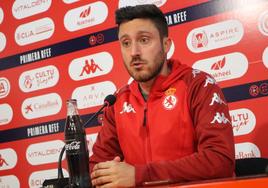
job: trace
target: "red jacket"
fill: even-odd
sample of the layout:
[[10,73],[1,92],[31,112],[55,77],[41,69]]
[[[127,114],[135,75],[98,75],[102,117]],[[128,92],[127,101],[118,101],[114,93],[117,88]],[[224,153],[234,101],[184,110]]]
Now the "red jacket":
[[167,76],[158,76],[153,86],[146,102],[138,89],[138,84],[135,80],[129,85],[120,90],[117,94],[117,100],[114,106],[107,108],[104,113],[104,118],[103,125],[93,149],[93,155],[90,160],[91,170],[95,163],[103,161],[112,160],[115,156],[119,156],[126,162],[135,166],[136,174],[136,184],[140,186],[141,182],[159,180],[186,181],[197,180],[232,176],[234,169],[234,147],[232,127],[227,105],[223,95],[219,87],[215,84],[215,80],[205,73],[193,69],[174,60],[169,60],[168,64],[172,66],[171,74]]

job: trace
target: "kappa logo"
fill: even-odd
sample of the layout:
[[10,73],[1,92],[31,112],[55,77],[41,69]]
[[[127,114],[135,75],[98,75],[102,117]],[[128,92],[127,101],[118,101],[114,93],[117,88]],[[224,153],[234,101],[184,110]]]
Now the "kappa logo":
[[211,124],[214,124],[216,122],[221,124],[221,123],[225,124],[228,123],[232,124],[231,123],[229,120],[229,119],[226,118],[224,113],[222,113],[216,112],[216,116],[215,114],[213,121],[212,119]]
[[85,72],[87,74],[95,73],[97,70],[102,71],[103,71],[98,64],[95,63],[93,59],[90,59],[90,65],[88,61],[89,60],[85,60],[85,65],[82,70],[81,74],[78,76],[83,76]]
[[10,165],[6,162],[6,161],[2,156],[0,153],[0,168],[5,165],[8,166]]
[[130,103],[124,102],[122,112],[121,110],[120,114],[127,113],[132,113],[130,112],[135,113],[136,113],[135,109],[134,108]]
[[176,106],[177,102],[177,97],[175,96],[176,88],[170,88],[166,91],[165,92],[166,97],[164,98],[163,103],[162,103],[165,109],[170,110],[171,110]]
[[215,102],[219,104],[225,104],[226,106],[226,103],[220,98],[219,94],[215,93],[213,93],[213,96],[210,105],[209,103],[210,106],[214,105]]
[[207,87],[208,85],[209,84],[214,85],[216,82],[217,81],[213,78],[207,75],[206,77],[207,77],[204,87]]

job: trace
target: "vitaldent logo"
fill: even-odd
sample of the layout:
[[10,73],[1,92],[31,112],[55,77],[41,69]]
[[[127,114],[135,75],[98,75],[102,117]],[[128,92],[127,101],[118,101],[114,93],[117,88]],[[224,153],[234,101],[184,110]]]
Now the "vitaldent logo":
[[108,9],[107,5],[103,2],[102,1],[98,1],[93,3],[80,7],[68,11],[64,17],[64,25],[67,30],[71,32],[79,30],[85,28],[97,25],[103,23],[106,19],[108,15]]
[[55,26],[53,20],[50,18],[46,17],[38,20],[21,25],[16,29],[15,34],[15,40],[18,45],[22,46],[26,45],[40,41],[50,38],[53,34],[55,29]]
[[254,114],[251,110],[244,108],[240,108],[242,109],[232,110],[230,111],[230,115],[232,120],[232,124],[234,136],[245,135],[251,133],[254,129],[256,125],[256,118]]
[[261,157],[261,154],[259,149],[255,144],[248,142],[243,143],[235,144],[235,159],[252,158]]
[[[60,140],[53,140],[55,141],[42,142],[40,143],[32,144],[27,148],[26,153],[26,157],[28,162],[32,165],[36,165],[52,163],[57,162],[58,160],[59,155],[64,145],[64,142]],[[65,155],[64,154],[63,159],[65,159]]]
[[1,52],[5,49],[6,45],[6,39],[5,35],[1,32],[0,33],[0,42],[1,40],[0,45],[0,52]]
[[4,77],[0,77],[0,99],[3,98],[5,98],[10,92],[10,83],[8,79]]
[[245,55],[241,53],[235,52],[236,53],[232,53],[220,56],[210,58],[198,61],[193,64],[193,68],[201,70],[208,73],[213,76],[216,80],[218,82],[242,77],[247,72],[248,68],[248,61]]
[[0,171],[3,170],[12,169],[16,166],[17,162],[17,156],[16,152],[12,149],[10,148],[6,148],[8,149],[1,149],[0,152]]
[[236,20],[228,20],[226,21],[220,22],[202,27],[196,28],[194,29],[188,34],[187,39],[187,45],[190,51],[195,52],[193,53],[198,53],[215,49],[233,45],[237,44],[242,38],[244,34],[244,30],[243,26],[240,21]]
[[101,82],[94,84],[88,85],[76,88],[73,92],[72,94],[72,98],[77,99],[77,107],[80,109],[89,108],[102,105],[105,97],[110,94],[112,94],[116,91],[116,87],[113,82],[109,81],[103,81],[105,82]]
[[[29,177],[28,182],[30,188],[38,188],[42,187],[43,183],[46,179],[53,179],[57,178],[58,170],[56,169],[51,169],[47,170],[33,172]],[[64,177],[68,177],[69,175],[66,169],[62,168]]]
[[264,64],[267,69],[268,69],[268,47],[266,47],[263,52],[262,59]]
[[266,11],[262,13],[259,18],[258,22],[258,26],[259,30],[263,35],[268,36],[268,11]]
[[163,6],[167,1],[168,0],[119,0],[119,8],[127,6],[132,6],[146,4],[154,4],[159,7]]
[[34,15],[47,11],[50,7],[52,2],[52,0],[15,0],[12,7],[12,12],[13,16],[17,19],[21,19]]
[[111,54],[107,52],[103,52],[99,53],[83,57],[75,59],[70,63],[69,68],[69,74],[72,79],[77,81],[95,77],[107,74],[112,70],[113,66],[113,58]]
[[10,175],[6,176],[0,176],[0,187],[3,188],[20,188],[20,183],[17,177],[13,175]]
[[33,119],[48,116],[57,114],[61,109],[62,105],[62,100],[60,96],[56,93],[52,93],[48,94],[31,98],[29,98],[23,101],[23,105],[22,103],[21,109],[23,116],[27,119]]
[[2,8],[0,6],[0,23],[1,25],[4,19],[4,13]]
[[13,117],[13,111],[10,105],[6,103],[2,104],[0,104],[0,115],[1,113],[0,120],[0,125],[5,125],[11,122],[11,121]]
[[33,91],[51,87],[55,86],[58,82],[59,78],[59,72],[57,68],[57,67],[50,65],[40,68],[31,70],[24,72],[20,75],[19,82],[20,89],[24,92],[31,92]]

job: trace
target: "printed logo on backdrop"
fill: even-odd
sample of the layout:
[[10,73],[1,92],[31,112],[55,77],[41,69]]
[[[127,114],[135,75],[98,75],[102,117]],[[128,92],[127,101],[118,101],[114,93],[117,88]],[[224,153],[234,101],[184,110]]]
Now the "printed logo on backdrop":
[[245,142],[243,143],[235,144],[235,159],[252,158],[256,158],[261,157],[261,154],[259,148],[254,144],[249,142]]
[[1,52],[5,49],[6,45],[6,39],[5,35],[1,32],[0,33],[0,42],[1,40],[0,45],[0,52]]
[[[65,143],[63,141],[59,140],[56,140],[52,141],[37,143],[29,145],[26,151],[26,157],[29,164],[34,165],[39,165],[43,164],[54,163],[58,161],[58,158],[61,151],[64,146]],[[65,153],[63,156],[63,161],[65,158]]]
[[233,130],[234,136],[246,135],[247,134],[251,133],[254,129],[256,125],[256,118],[254,114],[251,110],[245,108],[241,108],[241,109],[232,110],[229,112],[231,117]]
[[9,176],[0,176],[0,187],[3,188],[20,188],[20,184],[19,180],[16,176],[12,175],[7,175]]
[[4,77],[0,77],[0,99],[3,98],[5,98],[10,92],[10,83],[8,79]]
[[73,9],[67,12],[64,17],[64,25],[67,30],[71,32],[79,30],[85,28],[97,25],[103,23],[106,19],[108,15],[108,9],[107,5],[103,2],[102,1],[98,1],[93,3],[84,6]]
[[[43,182],[48,179],[56,179],[58,176],[58,170],[56,169],[52,169],[48,170],[38,171],[32,173],[29,177],[28,182],[30,188],[38,188],[42,187]],[[63,173],[64,177],[69,177],[69,174],[67,170],[63,168]]]
[[237,20],[228,20],[226,21],[220,22],[202,27],[196,28],[194,29],[188,34],[187,39],[187,45],[190,51],[195,52],[193,53],[198,53],[211,50],[233,45],[237,44],[242,38],[244,34],[244,30],[243,26],[241,22]]
[[36,69],[31,70],[24,72],[20,75],[19,82],[20,89],[24,92],[30,92],[34,91],[51,87],[55,86],[58,82],[59,78],[59,73],[58,68],[52,65],[48,65],[50,66],[47,66]]
[[167,1],[168,0],[119,0],[119,8],[127,6],[132,6],[146,4],[154,4],[159,7],[163,6]]
[[5,125],[9,123],[10,123],[13,117],[13,111],[10,105],[6,103],[2,104],[0,104],[0,127],[1,125]]
[[261,83],[257,85],[255,84],[251,85],[249,88],[249,93],[252,97],[267,96],[268,94],[268,83],[266,82],[261,82]]
[[259,18],[258,22],[258,26],[259,30],[263,35],[268,36],[268,11],[266,11],[262,13]]
[[62,105],[62,100],[60,96],[56,93],[51,93],[49,94],[43,95],[31,98],[28,98],[24,100],[22,105],[21,107],[22,115],[27,119],[33,119],[48,116],[57,114],[61,109]]
[[1,25],[4,19],[4,13],[2,8],[0,6],[0,23]]
[[92,149],[94,144],[96,141],[96,140],[98,133],[93,133],[95,134],[90,134],[86,135],[86,138],[89,152],[89,156],[91,156],[93,153]]
[[52,0],[15,0],[12,7],[12,12],[13,16],[17,19],[21,19],[34,15],[47,11],[50,7],[52,2]]
[[6,149],[1,149],[0,152],[0,171],[3,170],[12,169],[16,166],[17,162],[17,155],[15,151],[16,150],[10,149],[12,148],[8,148]]
[[167,54],[167,59],[169,59],[173,56],[175,49],[174,41],[172,39],[171,41],[171,45],[170,49]]
[[18,45],[22,46],[30,44],[50,38],[53,34],[55,30],[55,26],[53,20],[50,18],[46,17],[35,21],[20,25],[16,30],[15,33],[15,40]]
[[215,78],[217,82],[239,78],[245,75],[248,69],[248,62],[247,58],[244,54],[236,52],[220,56],[210,58],[198,61],[194,63],[192,67],[195,69],[198,69],[203,71],[206,72],[211,75]]
[[263,62],[266,68],[268,69],[268,47],[266,47],[263,52],[262,59]]
[[112,94],[116,91],[116,87],[113,82],[109,81],[103,81],[105,82],[101,82],[93,84],[80,87],[77,88],[73,91],[72,96],[73,99],[77,99],[77,105],[78,109],[90,108],[93,107],[102,105],[104,101],[104,99],[107,95]]
[[72,79],[77,81],[95,77],[107,74],[112,70],[113,66],[113,58],[111,54],[107,52],[102,52],[100,53],[95,54],[87,56],[86,56],[72,60],[72,61],[69,66],[69,74]]
[[63,0],[64,3],[69,4],[80,1],[78,0]]

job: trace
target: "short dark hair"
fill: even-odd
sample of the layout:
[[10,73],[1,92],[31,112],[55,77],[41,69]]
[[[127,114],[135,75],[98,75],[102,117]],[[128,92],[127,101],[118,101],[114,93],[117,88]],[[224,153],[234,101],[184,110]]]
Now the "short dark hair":
[[128,6],[117,9],[115,13],[116,17],[116,23],[118,26],[119,27],[121,23],[127,22],[137,18],[148,19],[150,19],[156,27],[158,30],[161,38],[169,36],[168,35],[168,27],[166,19],[163,13],[156,5],[152,4],[146,4],[144,5]]

